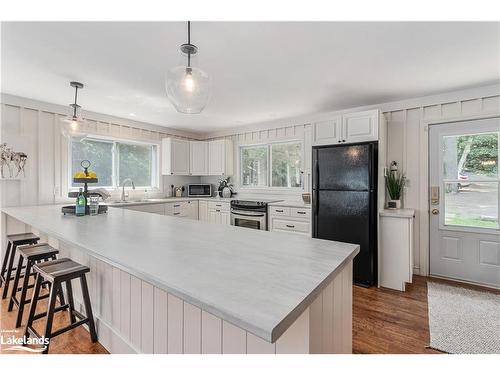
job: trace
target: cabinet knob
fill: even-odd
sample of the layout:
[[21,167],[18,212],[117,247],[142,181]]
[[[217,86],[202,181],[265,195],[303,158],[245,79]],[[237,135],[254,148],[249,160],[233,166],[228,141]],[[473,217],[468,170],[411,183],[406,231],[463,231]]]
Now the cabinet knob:
[[345,143],[347,141],[345,139],[341,141]]
[[338,139],[338,143],[341,143],[343,141],[339,140]]

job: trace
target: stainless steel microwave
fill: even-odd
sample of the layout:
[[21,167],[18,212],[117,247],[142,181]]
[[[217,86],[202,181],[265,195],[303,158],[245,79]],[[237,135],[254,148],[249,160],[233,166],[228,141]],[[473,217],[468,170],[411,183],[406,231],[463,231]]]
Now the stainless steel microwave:
[[188,196],[191,197],[211,197],[212,195],[212,185],[210,184],[188,184]]

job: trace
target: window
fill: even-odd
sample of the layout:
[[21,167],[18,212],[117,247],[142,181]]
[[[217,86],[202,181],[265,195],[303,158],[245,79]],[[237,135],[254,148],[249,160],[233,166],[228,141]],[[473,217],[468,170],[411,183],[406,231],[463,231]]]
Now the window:
[[465,134],[449,136],[443,136],[442,143],[442,166],[444,197],[444,224],[447,225],[488,229],[499,229],[499,195],[500,177],[498,169],[500,133],[495,132],[475,134]]
[[250,147],[241,147],[241,181],[243,186],[267,186],[268,182],[267,180],[268,172],[268,146],[252,146]]
[[240,147],[240,182],[241,186],[250,188],[255,187],[297,188],[302,188],[302,142],[293,141],[291,142],[275,143]]
[[[158,187],[157,181],[159,172],[157,164],[157,146],[152,144],[125,142],[101,139],[85,139],[81,141],[71,140],[71,177],[77,172],[82,170],[80,163],[83,160],[88,160],[92,163],[90,169],[96,172],[99,180],[98,184],[93,184],[94,187],[118,188],[126,178],[131,178],[136,187]],[[74,184],[71,179],[71,186],[74,188],[80,187],[82,184]]]

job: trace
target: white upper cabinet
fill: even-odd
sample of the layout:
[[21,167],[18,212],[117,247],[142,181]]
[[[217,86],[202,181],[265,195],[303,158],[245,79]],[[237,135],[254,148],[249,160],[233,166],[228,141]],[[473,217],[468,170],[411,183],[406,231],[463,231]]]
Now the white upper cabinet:
[[314,132],[313,145],[331,145],[345,143],[352,143],[372,141],[377,141],[379,138],[379,118],[380,114],[379,110],[371,110],[360,112],[347,114],[333,118],[332,120],[317,122],[314,127]]
[[222,176],[222,175],[229,176],[233,175],[233,152],[232,141],[225,139],[209,141],[209,163],[208,174]]
[[326,145],[338,143],[341,141],[341,124],[342,120],[341,115],[331,120],[319,122],[315,124],[314,133],[314,145]]
[[361,142],[378,140],[379,116],[379,110],[370,110],[372,111],[367,111],[349,114],[342,116],[342,142],[349,143]]
[[189,141],[190,149],[190,175],[197,175],[201,176],[208,175],[209,159],[209,143],[202,141]]
[[190,160],[189,149],[189,141],[171,138],[162,138],[162,175],[189,175]]

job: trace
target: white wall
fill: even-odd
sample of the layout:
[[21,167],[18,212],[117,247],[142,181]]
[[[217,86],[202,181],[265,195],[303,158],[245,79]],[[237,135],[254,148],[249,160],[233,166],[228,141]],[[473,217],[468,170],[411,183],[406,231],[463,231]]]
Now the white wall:
[[[26,178],[18,179],[0,179],[0,207],[23,205],[33,205],[50,204],[67,201],[68,170],[67,139],[61,135],[61,118],[65,117],[65,107],[2,94],[2,99],[0,105],[1,117],[0,136],[0,143],[6,142],[16,150],[25,152],[28,156],[28,161],[26,167]],[[161,144],[161,138],[168,137],[193,138],[192,134],[184,133],[171,129],[90,112],[86,112],[85,116],[88,123],[88,134],[111,136],[124,139],[139,140]],[[200,182],[199,177],[167,176],[160,176],[160,190],[149,194],[158,194],[163,196],[172,183],[177,186],[192,182]],[[134,191],[131,196],[145,193],[142,191]],[[2,229],[6,224],[0,222]],[[4,245],[2,240],[0,248]]]
[[[306,178],[310,171],[311,141],[312,123],[317,120],[324,119],[339,113],[376,108],[380,108],[384,113],[388,121],[388,161],[397,160],[407,175],[409,182],[404,198],[404,205],[417,209],[417,217],[415,221],[415,273],[421,272],[420,235],[421,231],[419,217],[428,213],[421,209],[420,190],[421,181],[420,172],[421,149],[419,131],[421,124],[426,121],[447,121],[464,119],[468,117],[500,113],[500,85],[459,91],[426,97],[344,110],[302,119],[302,124],[297,120],[281,121],[281,123],[256,124],[248,128],[242,128],[204,135],[205,139],[228,137],[233,140],[235,159],[239,144],[257,143],[279,140],[304,139]],[[2,125],[0,129],[0,142],[19,142],[27,147],[23,149],[29,156],[26,180],[14,181],[0,181],[0,205],[21,205],[54,203],[63,198],[64,182],[61,166],[64,166],[64,141],[58,129],[58,119],[64,111],[64,107],[2,95]],[[193,138],[202,137],[148,124],[144,124],[97,114],[89,114],[91,131],[127,138],[159,141],[162,137],[171,136]],[[177,177],[165,176],[162,180],[164,186],[163,190],[168,189],[170,184],[181,185],[191,182],[205,181],[217,184],[217,177]],[[285,192],[286,198],[292,197],[300,200],[300,192]],[[236,163],[234,180],[238,183]],[[54,189],[59,188],[58,193],[54,197]],[[23,106],[24,101],[30,105]]]
[[[300,118],[306,125],[288,125],[281,120],[279,126],[274,123],[257,124],[249,128],[207,134],[206,138],[219,138],[224,137],[232,139],[235,145],[235,154],[239,144],[250,143],[270,139],[283,139],[299,137],[305,140],[305,154],[311,154],[311,141],[307,139],[312,124],[316,121],[327,119],[340,113],[353,112],[369,109],[378,108],[382,110],[388,122],[387,157],[388,164],[393,160],[398,162],[402,170],[406,172],[409,183],[405,191],[404,200],[405,207],[416,209],[414,255],[414,273],[421,274],[421,230],[419,220],[421,215],[427,215],[427,211],[421,209],[422,203],[420,199],[421,172],[419,164],[421,160],[420,127],[426,121],[442,122],[465,119],[472,116],[495,114],[500,113],[500,85],[484,87],[401,101],[361,107],[332,112],[328,115],[310,116],[309,120],[305,118]],[[289,120],[289,124],[296,124],[298,120]],[[299,193],[295,193],[295,197],[300,198]]]

